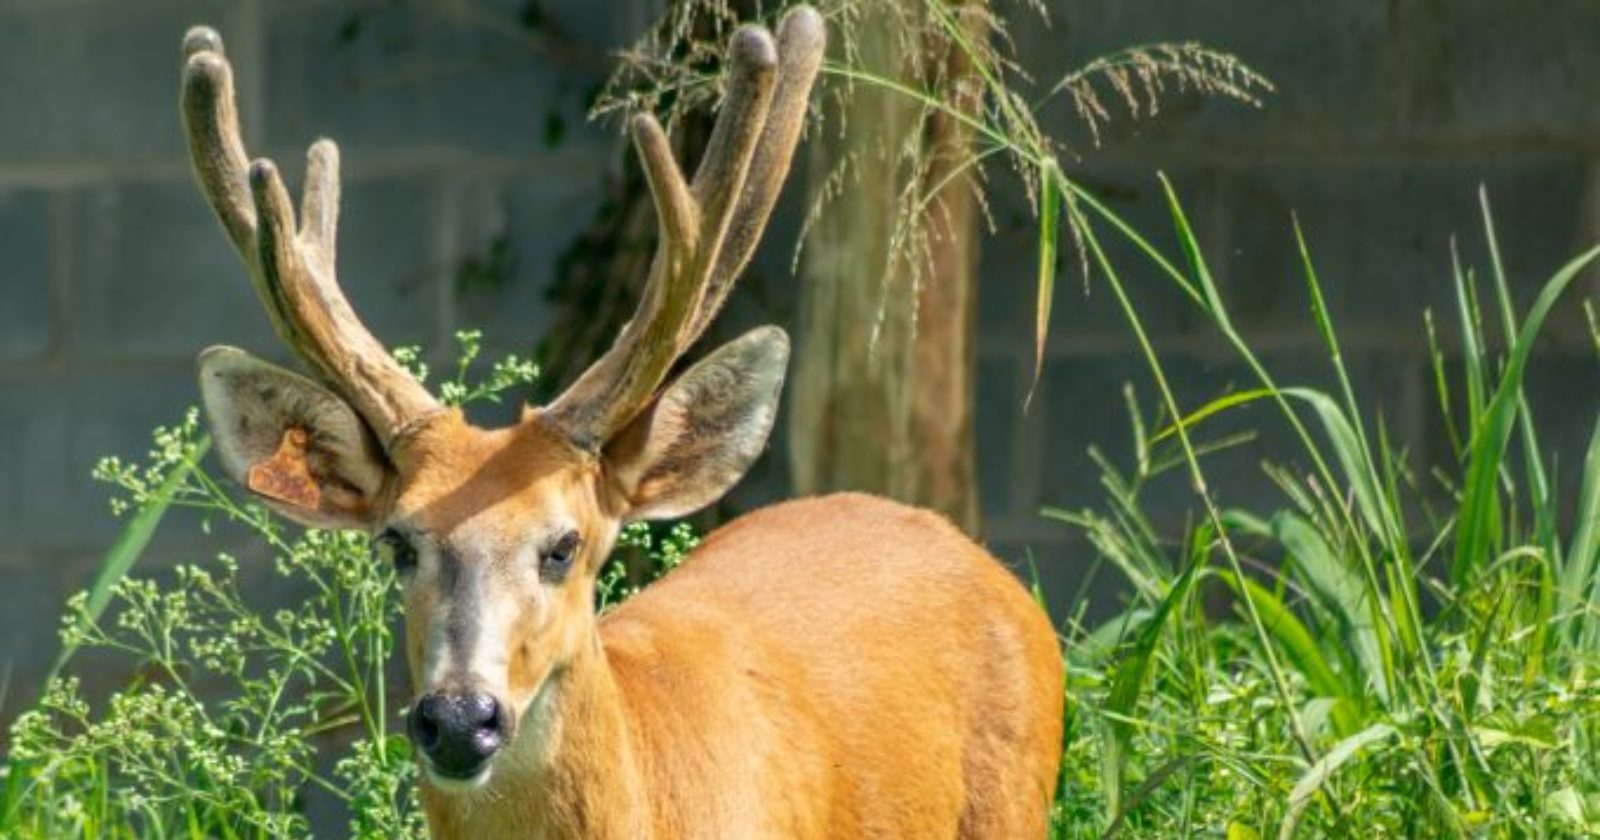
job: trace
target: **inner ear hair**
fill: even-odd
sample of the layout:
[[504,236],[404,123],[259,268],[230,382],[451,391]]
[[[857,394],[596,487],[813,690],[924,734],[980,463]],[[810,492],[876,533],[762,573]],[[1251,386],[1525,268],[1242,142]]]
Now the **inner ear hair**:
[[763,450],[774,421],[788,356],[788,337],[777,327],[763,327],[752,331],[717,349],[685,372],[607,445],[604,460],[609,481],[610,501],[630,520],[672,518],[694,512],[716,501],[740,479]]
[[200,378],[205,414],[217,444],[217,452],[230,476],[287,516],[317,527],[369,527],[394,472],[371,430],[346,401],[316,382],[232,348],[212,348],[200,356]]

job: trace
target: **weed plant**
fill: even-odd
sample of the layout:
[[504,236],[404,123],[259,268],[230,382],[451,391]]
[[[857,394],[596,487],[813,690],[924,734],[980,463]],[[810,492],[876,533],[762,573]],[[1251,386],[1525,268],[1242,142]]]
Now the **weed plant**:
[[[286,524],[212,475],[201,461],[210,444],[191,409],[176,426],[155,431],[153,448],[142,465],[106,457],[94,476],[114,488],[113,510],[129,521],[91,588],[69,600],[62,626],[63,653],[35,708],[21,715],[12,728],[0,801],[0,837],[33,840],[72,838],[281,838],[308,836],[307,794],[331,797],[346,813],[351,837],[422,838],[425,834],[416,791],[415,766],[392,698],[405,696],[387,686],[400,607],[393,568],[373,556],[365,533],[305,530]],[[269,553],[280,588],[305,595],[287,608],[267,603],[250,591],[261,579],[229,554],[177,566],[167,578],[127,575],[162,519],[174,507],[199,511],[204,535],[223,520]],[[643,525],[626,528],[596,588],[600,605],[611,606],[677,564],[696,541],[683,525],[655,535]],[[459,363],[438,391],[450,405],[491,402],[534,381],[537,368],[515,356],[496,363],[480,381],[469,375],[482,343],[477,332],[459,333]],[[71,668],[76,653],[109,653],[134,669],[135,676],[103,702],[91,702]],[[413,350],[397,353],[420,376],[428,374]]]

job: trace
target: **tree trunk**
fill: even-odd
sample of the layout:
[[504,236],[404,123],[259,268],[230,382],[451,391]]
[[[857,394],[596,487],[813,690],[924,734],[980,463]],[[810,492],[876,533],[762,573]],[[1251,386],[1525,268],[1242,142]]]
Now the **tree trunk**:
[[[978,204],[970,174],[958,171],[971,154],[970,128],[905,96],[859,82],[842,97],[840,125],[812,141],[812,192],[826,200],[808,235],[789,429],[790,460],[796,492],[806,494],[845,489],[875,492],[940,511],[971,534],[979,530],[973,432]],[[905,55],[906,12],[887,12],[875,3],[859,26],[860,61],[871,68],[900,68],[912,88],[940,90],[946,101],[970,112],[977,89],[960,49],[943,39],[921,41],[922,56]],[[971,39],[987,37],[980,6],[967,6],[963,15]],[[924,213],[910,210],[926,200]]]

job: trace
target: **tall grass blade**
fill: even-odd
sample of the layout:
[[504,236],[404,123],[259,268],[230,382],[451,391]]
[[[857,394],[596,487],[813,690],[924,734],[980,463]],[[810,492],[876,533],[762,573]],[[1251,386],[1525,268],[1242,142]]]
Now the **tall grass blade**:
[[1469,442],[1475,431],[1474,425],[1483,414],[1486,399],[1484,338],[1475,282],[1471,275],[1462,268],[1456,242],[1452,238],[1451,245],[1452,268],[1458,313],[1462,336],[1462,359],[1466,389],[1468,426],[1467,435]]
[[1034,344],[1035,362],[1032,378],[1025,402],[1025,407],[1031,404],[1042,370],[1057,271],[1061,202],[1060,179],[1055,171],[1056,164],[1053,159],[1046,158],[1041,165],[1038,224],[1039,228],[1036,319]]
[[[1574,640],[1593,636],[1592,628],[1600,627],[1600,573],[1600,514],[1600,418],[1596,419],[1585,459],[1575,523],[1560,579],[1557,615],[1576,617],[1574,633],[1562,635],[1564,640]],[[1587,602],[1589,609],[1580,613]]]
[[1521,386],[1529,355],[1545,319],[1556,301],[1576,277],[1600,255],[1600,247],[1595,247],[1568,262],[1547,283],[1529,311],[1514,342],[1501,379],[1469,444],[1467,475],[1457,528],[1457,541],[1451,580],[1458,586],[1467,583],[1473,571],[1494,554],[1499,511],[1495,484],[1519,410]]
[[1231,336],[1235,334],[1232,323],[1219,291],[1200,250],[1198,241],[1177,197],[1176,191],[1164,172],[1158,174],[1168,201],[1169,211],[1176,229],[1180,246],[1190,270],[1190,275],[1199,286],[1199,301],[1209,317],[1213,319],[1224,333]]
[[1457,430],[1455,419],[1450,400],[1450,390],[1443,351],[1441,350],[1432,310],[1427,308],[1424,312],[1424,320],[1428,341],[1430,363],[1435,393],[1438,400],[1439,415],[1443,422],[1445,431],[1450,443],[1450,452],[1460,452],[1464,447],[1461,437]]
[[1290,794],[1285,817],[1280,827],[1279,840],[1288,840],[1292,838],[1300,816],[1313,797],[1340,767],[1358,755],[1364,750],[1388,739],[1397,732],[1389,723],[1377,723],[1341,741],[1310,766],[1297,782]]
[[1600,316],[1597,311],[1592,300],[1585,300],[1584,309],[1589,329],[1590,335],[1597,357],[1600,357]]
[[1323,340],[1336,375],[1344,402],[1344,419],[1352,432],[1354,447],[1350,458],[1343,452],[1338,453],[1341,461],[1348,471],[1353,462],[1363,470],[1362,483],[1374,492],[1370,502],[1383,527],[1376,532],[1393,553],[1404,553],[1404,542],[1397,523],[1390,514],[1392,510],[1377,493],[1380,484],[1377,467],[1371,455],[1371,448],[1341,349],[1306,240],[1298,218],[1293,218],[1293,228],[1315,323]]
[[1123,719],[1133,717],[1143,689],[1156,648],[1165,630],[1168,619],[1189,594],[1201,563],[1192,561],[1180,575],[1141,629],[1133,644],[1123,652],[1113,668],[1105,708],[1110,714],[1106,721],[1112,736],[1107,741],[1102,759],[1102,774],[1108,814],[1120,814],[1124,758],[1131,740],[1131,728]]
[[1388,539],[1397,529],[1380,488],[1371,457],[1355,428],[1336,402],[1322,392],[1306,388],[1284,388],[1279,391],[1284,395],[1305,403],[1316,412],[1353,493],[1358,511],[1372,533]]
[[[1555,558],[1559,553],[1556,537],[1555,507],[1550,500],[1549,484],[1541,459],[1542,449],[1539,445],[1535,422],[1523,390],[1520,386],[1516,389],[1516,399],[1519,405],[1520,419],[1518,427],[1522,437],[1524,465],[1529,497],[1529,504],[1535,520],[1535,539]],[[1509,338],[1517,333],[1516,317],[1508,280],[1501,257],[1486,186],[1480,185],[1479,198],[1496,295],[1500,308],[1504,333]]]
[[1339,733],[1344,734],[1355,721],[1346,703],[1348,696],[1347,688],[1324,656],[1314,636],[1292,611],[1276,594],[1250,579],[1244,579],[1244,592],[1239,592],[1238,583],[1226,575],[1221,579],[1236,593],[1251,600],[1268,631],[1284,649],[1290,662],[1295,665],[1317,696],[1336,700],[1333,713]]
[[1294,569],[1301,573],[1310,587],[1329,610],[1340,617],[1345,637],[1364,673],[1366,679],[1386,704],[1390,697],[1392,680],[1378,622],[1374,619],[1375,597],[1363,584],[1362,575],[1337,555],[1318,530],[1303,518],[1287,511],[1281,511],[1272,517],[1270,525],[1274,536],[1290,554]]
[[1271,389],[1259,388],[1234,392],[1212,400],[1186,415],[1178,421],[1159,430],[1150,440],[1151,444],[1159,443],[1176,435],[1180,429],[1188,430],[1210,417],[1235,407],[1274,397],[1278,393]]

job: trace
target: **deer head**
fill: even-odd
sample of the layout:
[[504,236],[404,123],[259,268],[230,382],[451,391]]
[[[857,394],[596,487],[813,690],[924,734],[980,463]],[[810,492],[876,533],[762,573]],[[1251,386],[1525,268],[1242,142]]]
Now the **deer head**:
[[775,38],[756,26],[739,29],[728,47],[726,94],[703,161],[691,181],[675,165],[663,128],[647,113],[632,118],[630,129],[653,195],[661,237],[638,310],[609,351],[548,406],[528,408],[511,428],[480,429],[437,401],[393,359],[358,319],[336,280],[335,244],[339,202],[339,154],[329,139],[311,145],[298,214],[273,162],[248,157],[240,135],[231,69],[215,31],[197,27],[186,36],[182,107],[190,154],[201,189],[240,256],[275,330],[311,371],[307,378],[226,346],[207,349],[198,361],[202,399],[222,463],[232,477],[281,514],[312,527],[367,530],[404,577],[408,659],[417,696],[408,724],[432,781],[441,788],[484,782],[497,753],[535,725],[547,685],[583,646],[595,644],[594,582],[623,522],[685,515],[714,501],[733,485],[761,452],[772,425],[788,354],[787,336],[776,326],[757,329],[712,352],[662,388],[675,360],[704,332],[752,254],[789,167],[823,48],[823,23],[813,10],[800,8],[785,17]]

